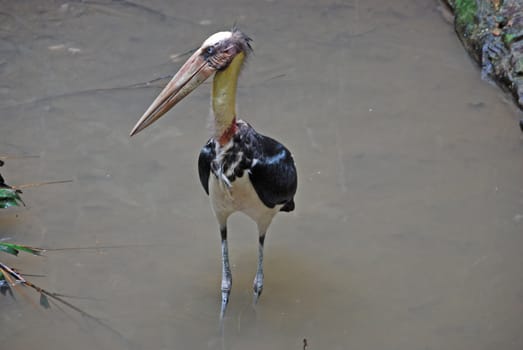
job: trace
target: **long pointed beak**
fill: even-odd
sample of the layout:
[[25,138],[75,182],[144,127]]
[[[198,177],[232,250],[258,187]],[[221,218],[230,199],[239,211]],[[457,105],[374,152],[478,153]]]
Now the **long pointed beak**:
[[134,135],[146,128],[161,117],[174,106],[216,71],[213,67],[208,64],[202,56],[199,48],[186,62],[148,108],[131,131],[130,136]]

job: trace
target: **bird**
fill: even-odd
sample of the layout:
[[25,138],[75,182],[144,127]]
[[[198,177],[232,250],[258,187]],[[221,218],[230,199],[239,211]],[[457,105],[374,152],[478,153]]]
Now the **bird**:
[[253,285],[253,303],[257,303],[264,286],[263,258],[266,233],[273,219],[278,212],[292,212],[295,208],[294,198],[297,190],[297,171],[292,154],[284,145],[274,139],[257,132],[251,125],[237,117],[236,108],[236,98],[238,78],[246,60],[253,50],[251,45],[252,39],[237,28],[231,30],[218,32],[208,37],[183,65],[147,109],[131,131],[130,136],[135,135],[155,122],[198,86],[213,75],[211,102],[211,113],[214,118],[212,136],[202,148],[198,158],[198,173],[201,184],[210,201],[213,212],[218,222],[221,241],[222,276],[221,281],[221,317],[223,317],[228,304],[232,286],[232,275],[230,266],[227,236],[227,221],[230,215],[236,212],[242,212],[255,221],[258,231],[258,263]]

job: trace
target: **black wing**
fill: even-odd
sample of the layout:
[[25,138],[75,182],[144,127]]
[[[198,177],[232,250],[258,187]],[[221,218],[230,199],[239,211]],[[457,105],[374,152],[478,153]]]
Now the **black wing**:
[[297,173],[292,155],[288,149],[280,143],[269,137],[258,134],[256,134],[257,144],[256,150],[261,153],[255,152],[254,157],[256,160],[250,170],[249,175],[252,184],[261,201],[268,207],[272,208],[276,205],[284,204],[280,211],[290,211],[294,210],[294,197],[297,187]]
[[209,194],[209,178],[211,170],[211,163],[215,156],[215,151],[214,142],[210,139],[205,146],[201,150],[198,161],[198,168],[200,181],[206,193]]
[[[229,173],[229,166],[235,164],[235,169],[228,176],[228,181],[233,182],[236,177],[241,177],[247,171],[251,182],[260,200],[269,208],[273,208],[277,205],[283,205],[280,211],[293,211],[295,206],[293,199],[297,188],[297,174],[293,158],[289,150],[280,143],[269,137],[257,133],[249,124],[238,122],[239,130],[234,138],[234,143],[223,157],[222,167],[225,173]],[[212,171],[212,162],[216,159],[215,142],[212,138],[201,150],[198,161],[199,179],[205,191],[209,195],[209,177]]]

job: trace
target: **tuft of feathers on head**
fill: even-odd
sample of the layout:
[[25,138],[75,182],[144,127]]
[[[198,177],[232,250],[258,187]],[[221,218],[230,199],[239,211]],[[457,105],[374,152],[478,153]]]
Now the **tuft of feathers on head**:
[[238,29],[237,25],[235,24],[234,24],[231,30],[232,35],[231,37],[242,46],[242,50],[246,55],[247,56],[252,53],[254,52],[252,46],[251,47],[251,42],[253,42],[253,39]]

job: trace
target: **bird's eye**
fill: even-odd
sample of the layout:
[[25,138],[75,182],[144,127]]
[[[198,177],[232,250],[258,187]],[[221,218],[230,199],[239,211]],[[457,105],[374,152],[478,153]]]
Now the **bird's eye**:
[[211,55],[215,53],[215,48],[212,46],[210,46],[205,49],[205,50],[207,54]]

